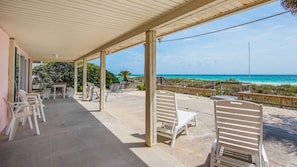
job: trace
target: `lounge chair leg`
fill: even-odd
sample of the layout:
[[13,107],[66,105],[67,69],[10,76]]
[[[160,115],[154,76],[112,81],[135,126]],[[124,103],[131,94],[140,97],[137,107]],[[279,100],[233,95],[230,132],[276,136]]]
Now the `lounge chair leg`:
[[6,129],[6,135],[9,135],[10,132],[12,127],[12,119],[11,121]]
[[22,121],[22,125],[23,127],[26,123],[26,119],[24,118],[20,118],[21,123]]
[[37,117],[37,112],[34,106],[33,110],[33,114],[35,126],[37,135],[40,135],[40,130],[39,129]]
[[40,107],[41,115],[44,123],[45,121],[46,123],[45,113],[44,115],[43,105],[41,105]]
[[175,130],[173,135],[171,145],[169,145],[173,148],[175,145],[175,141],[177,134],[177,130]]
[[186,124],[185,127],[185,132],[187,136],[188,134],[188,124]]
[[12,125],[9,136],[9,141],[12,141],[14,138],[17,128],[18,124],[20,120],[20,118],[16,118],[14,119],[13,119],[11,123],[12,123]]
[[30,115],[28,118],[28,120],[30,129],[33,129],[32,120]]
[[195,124],[195,128],[197,125],[197,121],[198,123],[197,118],[197,113],[194,117],[195,121],[194,119]]

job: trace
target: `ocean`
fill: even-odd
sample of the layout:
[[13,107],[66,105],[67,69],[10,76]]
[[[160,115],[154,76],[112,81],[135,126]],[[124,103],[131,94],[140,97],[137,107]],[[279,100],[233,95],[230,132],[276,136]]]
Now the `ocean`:
[[[221,75],[213,74],[208,75],[206,74],[196,74],[198,75],[192,74],[157,74],[157,76],[161,76],[165,78],[171,78],[188,79],[205,80],[218,81],[216,80],[225,81],[230,79],[234,79],[241,82],[250,82],[254,84],[266,84],[279,85],[288,84],[293,85],[297,85],[297,74],[293,75],[294,74],[286,75],[281,75],[277,74],[273,75],[264,74],[266,75],[255,74],[248,76],[250,75],[244,75],[224,74],[219,74]],[[136,77],[143,76],[143,74],[134,74],[130,76],[132,77]]]

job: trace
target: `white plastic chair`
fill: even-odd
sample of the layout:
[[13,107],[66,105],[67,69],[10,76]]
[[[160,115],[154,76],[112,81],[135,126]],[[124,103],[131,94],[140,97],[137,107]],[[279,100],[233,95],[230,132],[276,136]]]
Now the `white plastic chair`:
[[42,91],[41,93],[42,99],[49,99],[50,98],[51,88],[46,88],[43,90]]
[[41,99],[39,94],[37,93],[32,93],[30,94],[25,91],[20,89],[18,93],[19,96],[22,102],[26,102],[31,105],[35,105],[36,111],[39,118],[43,117],[42,118],[43,122],[46,122],[46,120],[43,107],[44,107],[43,102],[42,104],[42,99]]
[[74,88],[70,87],[65,88],[67,89],[66,96],[67,94],[68,98],[72,97],[73,99],[74,95]]
[[157,93],[156,111],[157,115],[157,134],[161,136],[167,137],[172,139],[171,146],[172,147],[174,147],[177,134],[181,133],[184,129],[186,132],[187,135],[188,133],[188,124],[192,122],[194,122],[196,127],[197,123],[197,113],[179,110],[178,107],[175,93],[173,92],[166,91],[162,90],[158,90]]
[[212,146],[211,151],[211,158],[210,165],[211,167],[218,166],[246,166],[269,167],[269,162],[262,142],[263,130],[263,106],[258,104],[246,101],[234,100],[219,100],[221,101],[214,101],[216,135],[216,139]]
[[9,110],[10,110],[11,116],[11,120],[6,130],[6,135],[9,135],[9,141],[12,141],[14,138],[18,125],[21,121],[22,118],[23,123],[24,125],[26,121],[28,118],[30,129],[33,129],[31,117],[33,114],[35,126],[37,135],[41,134],[40,133],[36,114],[34,114],[35,112],[35,106],[33,105],[29,105],[28,103],[24,102],[19,102],[13,103],[8,101],[7,99],[3,98],[3,99],[6,103]]

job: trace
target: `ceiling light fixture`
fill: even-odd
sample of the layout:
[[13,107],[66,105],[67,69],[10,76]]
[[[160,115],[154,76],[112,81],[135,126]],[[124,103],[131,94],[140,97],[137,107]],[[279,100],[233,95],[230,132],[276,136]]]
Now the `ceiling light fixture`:
[[56,53],[54,53],[54,58],[57,59],[58,58],[58,54]]

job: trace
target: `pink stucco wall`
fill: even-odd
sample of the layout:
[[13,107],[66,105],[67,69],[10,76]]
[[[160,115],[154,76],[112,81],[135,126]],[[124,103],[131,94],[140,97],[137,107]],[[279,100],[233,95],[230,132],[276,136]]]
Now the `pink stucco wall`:
[[3,97],[7,98],[8,92],[8,74],[9,56],[9,37],[0,27],[0,78],[1,76],[0,83],[0,131],[1,133],[4,129],[8,121],[7,118],[7,110],[5,102],[2,100],[2,96]]

